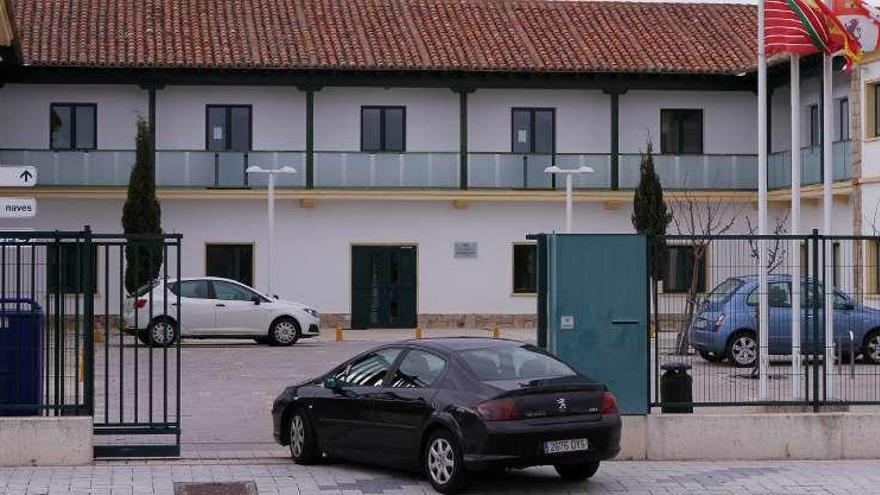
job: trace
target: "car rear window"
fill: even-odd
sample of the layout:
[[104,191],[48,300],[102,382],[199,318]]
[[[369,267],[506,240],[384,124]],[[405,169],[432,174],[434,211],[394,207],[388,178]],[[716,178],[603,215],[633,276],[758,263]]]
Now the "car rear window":
[[577,374],[571,367],[534,346],[525,345],[523,346],[501,346],[460,351],[459,355],[469,368],[483,381],[506,380],[530,380],[555,377],[572,376]]
[[744,283],[741,279],[735,278],[729,278],[720,284],[707,296],[707,300],[711,303],[718,304],[727,302],[732,296]]

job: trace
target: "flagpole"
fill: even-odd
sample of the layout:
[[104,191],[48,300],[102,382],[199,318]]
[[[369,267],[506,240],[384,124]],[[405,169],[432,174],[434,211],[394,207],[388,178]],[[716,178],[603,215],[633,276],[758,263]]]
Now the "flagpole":
[[[801,148],[800,141],[801,135],[800,104],[800,55],[792,53],[790,59],[790,76],[791,136],[791,235],[800,235],[800,216]],[[796,399],[800,396],[801,376],[801,289],[801,278],[800,241],[794,241],[790,249],[790,259],[792,287],[792,305],[791,328],[792,354],[791,360],[792,390],[792,398]]]
[[765,9],[764,0],[758,0],[758,15],[757,38],[758,60],[758,169],[758,223],[760,236],[758,241],[759,307],[759,354],[758,358],[759,372],[759,400],[767,400],[768,343],[769,334],[768,329],[768,281],[766,260],[767,256],[764,236],[767,234],[767,124],[767,68],[765,38]]
[[[833,117],[832,98],[833,81],[832,74],[833,55],[823,54],[823,86],[822,101],[823,129],[822,133],[823,149],[823,234],[827,236],[832,234],[832,218],[833,196],[832,190],[833,176],[832,121]],[[824,272],[823,281],[825,292],[824,315],[824,331],[825,350],[824,357],[825,391],[828,398],[833,397],[833,310],[833,242],[825,238],[823,242],[823,258]]]

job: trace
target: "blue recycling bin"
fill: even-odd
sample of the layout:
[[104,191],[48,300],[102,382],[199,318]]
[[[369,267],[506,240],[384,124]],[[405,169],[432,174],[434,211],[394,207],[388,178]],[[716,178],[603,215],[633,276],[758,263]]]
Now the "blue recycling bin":
[[40,415],[43,402],[41,390],[43,381],[43,310],[36,300],[25,298],[0,299],[0,416],[21,416]]

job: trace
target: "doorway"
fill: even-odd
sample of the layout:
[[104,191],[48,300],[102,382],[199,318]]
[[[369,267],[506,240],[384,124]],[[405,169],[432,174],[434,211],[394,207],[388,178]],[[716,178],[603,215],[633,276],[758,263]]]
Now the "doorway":
[[352,249],[352,304],[351,325],[353,329],[384,328],[414,328],[417,324],[417,279],[416,270],[417,247],[413,245],[354,245]]

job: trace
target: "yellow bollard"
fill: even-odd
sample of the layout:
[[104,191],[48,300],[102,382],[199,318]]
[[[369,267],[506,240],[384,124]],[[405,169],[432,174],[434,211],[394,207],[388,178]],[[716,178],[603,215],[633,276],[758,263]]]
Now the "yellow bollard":
[[492,329],[492,338],[500,338],[500,328],[498,324],[495,324]]
[[342,342],[343,340],[343,330],[341,326],[336,327],[335,336],[335,341],[338,342]]
[[421,327],[416,327],[415,332],[415,339],[422,339],[422,331]]
[[79,381],[82,382],[84,381],[85,369],[84,362],[84,358],[82,354],[80,354],[79,361]]
[[103,332],[99,329],[94,329],[93,334],[93,342],[96,343],[102,343],[103,341]]

